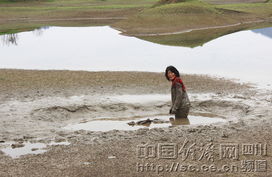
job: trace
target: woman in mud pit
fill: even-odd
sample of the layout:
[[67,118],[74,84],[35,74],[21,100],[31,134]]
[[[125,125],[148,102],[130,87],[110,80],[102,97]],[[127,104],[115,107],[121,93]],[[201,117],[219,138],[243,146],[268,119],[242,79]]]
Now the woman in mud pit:
[[169,112],[171,114],[175,114],[175,118],[187,118],[187,117],[189,113],[190,105],[190,101],[187,94],[186,88],[183,82],[180,77],[179,71],[173,66],[168,66],[165,71],[165,76],[168,81],[172,81],[171,92],[171,96],[172,104],[171,108]]

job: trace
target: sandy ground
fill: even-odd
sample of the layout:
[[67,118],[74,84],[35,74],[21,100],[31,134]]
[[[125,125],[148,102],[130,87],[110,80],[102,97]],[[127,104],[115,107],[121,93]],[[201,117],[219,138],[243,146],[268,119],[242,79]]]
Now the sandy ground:
[[[114,130],[106,132],[81,131],[69,131],[62,128],[69,124],[90,121],[98,117],[112,117],[116,118],[140,116],[148,116],[168,113],[170,105],[170,99],[156,98],[170,93],[170,84],[164,77],[164,73],[138,72],[97,72],[75,71],[44,71],[0,69],[0,142],[17,141],[32,142],[69,141],[70,145],[49,146],[46,153],[35,155],[27,155],[14,159],[0,152],[0,176],[91,176],[187,176],[249,176],[268,177],[272,175],[270,166],[271,162],[271,119],[272,91],[258,90],[249,85],[241,84],[221,78],[213,78],[202,75],[181,75],[186,84],[192,104],[191,114],[202,112],[219,115],[225,118],[228,122],[208,125],[175,126],[168,128],[142,128],[135,131],[122,131]],[[121,95],[126,98],[137,98],[136,101],[116,99]],[[235,170],[231,171],[230,167]]]

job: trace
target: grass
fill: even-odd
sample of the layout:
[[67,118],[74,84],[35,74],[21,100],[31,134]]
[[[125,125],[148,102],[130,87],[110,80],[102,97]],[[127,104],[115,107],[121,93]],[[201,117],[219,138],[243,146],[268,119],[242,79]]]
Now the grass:
[[[112,23],[116,22],[116,20],[89,20],[89,22],[85,21],[72,21],[74,20],[59,22],[61,21],[53,21],[57,19],[90,18],[101,18],[122,17],[126,17],[132,14],[136,13],[141,9],[152,6],[157,0],[140,0],[136,1],[132,0],[53,0],[29,1],[21,2],[23,1],[16,2],[5,0],[0,0],[0,34],[6,34],[28,30],[32,30],[40,27],[43,25],[48,26],[52,25],[71,26],[86,26],[88,23],[88,26],[99,25],[109,25]],[[53,20],[49,22],[34,22],[30,20],[38,20]]]
[[202,0],[204,1],[211,4],[231,4],[246,3],[262,3],[268,1],[266,0]]
[[[239,3],[233,4],[231,0],[225,0],[223,4],[211,4],[214,0],[183,0],[183,2],[166,4],[161,3],[157,0],[62,0],[47,0],[19,2],[13,2],[6,0],[0,0],[0,34],[8,34],[36,29],[42,26],[81,26],[108,25],[125,30],[127,35],[132,35],[136,36],[140,34],[168,33],[185,30],[214,26],[220,26],[233,24],[261,19],[272,18],[272,0],[268,0],[265,2],[258,2],[264,0],[256,0],[258,3],[244,3],[244,0]],[[253,28],[257,24],[248,24],[229,28],[225,28],[196,31],[188,33],[155,37],[138,37],[142,39],[166,45],[171,45],[195,47],[220,36],[244,29]],[[106,18],[108,17],[125,17],[129,19],[125,20],[89,20],[77,21],[73,20],[67,21],[53,21],[57,19],[90,18]],[[46,22],[33,22],[32,20],[53,20]],[[16,19],[12,22],[10,19]]]
[[156,5],[141,12],[133,16],[126,20],[121,21],[113,25],[118,28],[124,29],[126,35],[134,35],[141,39],[156,43],[167,45],[193,47],[200,46],[207,42],[223,35],[229,34],[237,31],[249,29],[262,26],[271,26],[272,24],[267,22],[260,24],[253,23],[223,28],[195,31],[187,33],[156,36],[148,36],[148,34],[168,33],[192,29],[202,28],[214,26],[220,26],[238,24],[242,22],[249,22],[272,17],[272,5],[271,1],[263,3],[253,3],[219,4],[210,4],[210,3],[197,0],[187,0],[184,2],[162,5]]
[[104,21],[98,20],[73,20],[71,21],[61,21],[41,22],[33,22],[29,23],[25,22],[19,22],[13,23],[13,22],[5,24],[0,26],[0,35],[8,34],[12,34],[27,31],[32,31],[36,29],[40,28],[44,26],[57,26],[70,27],[74,27],[79,26],[77,27],[92,26],[100,26],[111,25],[109,24],[116,22],[113,20],[102,20]]
[[237,4],[226,4],[216,5],[197,0],[190,0],[184,2],[164,5],[148,8],[141,12],[131,17],[127,20],[124,20],[114,25],[117,27],[125,30],[127,35],[147,34],[173,32],[197,28],[200,28],[212,26],[218,26],[229,25],[238,23],[243,22],[252,21],[265,18],[270,18],[272,15],[272,3],[253,3],[247,4],[243,3]]
[[78,9],[82,10],[89,9],[121,9],[145,7],[149,7],[151,5],[146,4],[142,5],[134,4],[127,4],[129,5],[121,4],[117,4],[115,5],[100,5],[82,6],[74,6],[68,7],[70,6],[62,7],[54,7],[56,6],[48,7],[12,7],[0,7],[0,10],[3,11],[38,11],[42,11],[55,10],[53,11],[60,10],[74,10]]
[[257,24],[259,25],[253,24],[248,24],[250,25],[245,25],[234,27],[224,28],[218,29],[214,29],[195,31],[181,34],[165,35],[161,36],[157,36],[137,37],[140,39],[159,44],[171,46],[180,46],[193,48],[199,46],[201,46],[210,41],[219,37],[239,31],[244,30],[248,30],[258,28],[262,28],[267,27],[272,25],[270,24]]
[[[157,0],[141,0],[137,1],[131,0],[51,0],[39,1],[13,2],[9,2],[6,0],[0,0],[0,19],[2,20],[14,18],[13,19],[21,18],[22,16],[26,18],[37,19],[55,18],[60,16],[64,17],[69,18],[76,16],[85,17],[99,17],[103,16],[104,11],[107,15],[110,11],[112,16],[122,16],[123,13],[125,17],[131,9],[145,8],[153,5]],[[131,11],[130,15],[136,11]]]
[[155,6],[155,8],[151,8],[146,10],[145,13],[147,15],[175,15],[194,14],[204,14],[219,13],[219,11],[214,8],[210,5],[206,3],[199,1],[188,1],[184,2],[175,4],[168,4],[159,6]]
[[222,25],[234,23],[236,22],[235,17],[236,13],[231,14],[226,17],[225,11],[218,8],[216,8],[212,5],[207,3],[196,0],[193,0],[174,4],[169,4],[146,9],[140,13],[134,16],[127,20],[122,21],[115,26],[126,30],[128,34],[151,33],[155,33],[172,32],[191,29],[194,28],[211,26],[218,25]]
[[250,4],[246,3],[232,4],[220,5],[216,5],[217,8],[219,8],[231,10],[242,12],[246,13],[253,14],[260,16],[271,16],[272,14],[272,1],[268,1],[270,2],[262,3],[254,3]]

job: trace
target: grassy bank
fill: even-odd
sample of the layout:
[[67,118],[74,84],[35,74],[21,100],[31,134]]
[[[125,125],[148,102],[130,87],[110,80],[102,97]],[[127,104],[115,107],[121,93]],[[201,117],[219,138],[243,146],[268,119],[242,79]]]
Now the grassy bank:
[[271,18],[272,14],[272,3],[269,2],[265,3],[252,3],[226,4],[216,5],[196,0],[188,0],[184,2],[175,3],[152,7],[153,8],[148,8],[141,12],[126,20],[121,21],[115,25],[115,26],[124,30],[126,34],[133,35],[139,35],[143,36],[146,34],[156,34],[168,32],[174,32],[193,29],[209,27],[213,26],[234,25],[232,24],[254,21],[266,18]]
[[[161,44],[169,45],[195,47],[220,36],[242,30],[265,26],[271,26],[270,22],[272,18],[272,0],[240,0],[236,1],[232,0],[221,1],[209,0],[184,0],[178,3],[158,3],[165,0],[141,0],[137,1],[131,0],[53,0],[36,1],[12,2],[6,0],[0,0],[0,34],[7,34],[31,30],[45,26],[86,26],[109,25],[115,28],[120,29],[127,35],[135,36],[141,39]],[[191,32],[185,32],[189,30],[194,30]],[[160,36],[151,36],[158,34]],[[259,20],[263,20],[262,24]]]
[[55,26],[72,27],[97,26],[101,26],[110,25],[120,20],[116,19],[106,19],[100,20],[102,19],[96,19],[76,20],[70,19],[72,20],[59,20],[53,21],[55,20],[49,21],[26,21],[28,20],[14,21],[7,22],[4,24],[0,25],[0,35],[17,33],[27,31],[32,31],[36,29],[40,28],[44,26]]
[[[131,0],[55,0],[33,1],[20,1],[16,2],[7,0],[0,0],[0,34],[3,34],[17,32],[28,30],[32,30],[39,27],[44,26],[52,25],[71,26],[87,26],[88,23],[89,26],[96,25],[108,25],[116,22],[119,17],[121,19],[136,13],[145,8],[150,7],[157,1],[155,0],[141,0],[137,1]],[[76,20],[74,19],[84,18],[87,20]]]
[[87,17],[102,17],[109,16],[107,17],[119,16],[123,16],[129,14],[130,9],[150,7],[157,1],[155,0],[141,0],[137,1],[129,0],[77,0],[66,0],[34,1],[14,2],[10,2],[6,0],[0,0],[0,20],[15,19],[25,18],[38,19],[58,18]]
[[137,38],[151,42],[164,45],[173,46],[178,46],[191,47],[191,48],[204,45],[206,43],[212,40],[225,35],[244,30],[248,30],[267,27],[269,27],[272,25],[269,23],[260,23],[262,24],[256,23],[252,23],[254,24],[245,24],[237,26],[215,29],[210,29],[195,31],[190,32],[186,33],[168,35],[154,36],[147,36],[137,37]]

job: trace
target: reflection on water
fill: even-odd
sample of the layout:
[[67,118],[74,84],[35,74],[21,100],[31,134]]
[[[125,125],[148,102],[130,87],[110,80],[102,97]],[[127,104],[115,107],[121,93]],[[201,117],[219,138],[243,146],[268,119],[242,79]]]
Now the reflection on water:
[[176,125],[189,125],[190,123],[189,119],[187,118],[169,118],[171,125],[175,126]]
[[272,38],[272,27],[268,28],[265,28],[252,30],[253,32],[261,34],[267,37]]
[[[271,68],[272,64],[271,56],[272,50],[272,39],[250,30],[230,34],[216,39],[207,43],[200,47],[191,48],[185,47],[178,47],[161,45],[141,40],[137,38],[120,35],[120,32],[107,26],[102,27],[47,27],[39,29],[35,32],[24,32],[8,37],[4,37],[6,42],[10,41],[19,45],[6,45],[0,46],[0,68],[37,69],[59,69],[76,70],[99,71],[140,71],[163,72],[167,65],[174,65],[183,73],[206,74],[230,78],[240,79],[241,81],[257,83],[263,86],[272,87],[272,72]],[[272,28],[265,28],[265,35],[272,31]]]
[[41,36],[44,32],[46,30],[50,28],[50,26],[45,26],[38,28],[33,31],[33,34],[37,36]]
[[[0,40],[2,41],[2,45],[8,46],[13,45],[18,45],[19,35],[19,33],[10,33],[12,34],[8,34],[0,35]],[[32,31],[32,33],[36,36],[41,36],[45,30],[49,29],[51,27],[49,26],[45,26],[38,28]]]
[[127,120],[105,120],[107,119],[98,120],[87,122],[75,124],[70,124],[64,127],[64,129],[69,130],[78,130],[99,131],[104,131],[102,132],[113,130],[136,130],[140,128],[157,128],[174,126],[187,125],[203,125],[215,123],[220,122],[226,122],[226,120],[222,118],[218,117],[209,117],[199,116],[189,115],[188,118],[183,118],[177,119],[170,117],[167,115],[163,116],[152,116],[147,118],[145,117],[139,119]]
[[50,142],[49,144],[41,143],[20,142],[16,142],[12,141],[10,142],[5,142],[0,144],[0,150],[6,154],[7,155],[13,158],[18,158],[23,155],[32,154],[39,154],[43,153],[47,151],[47,145],[51,146],[64,145],[68,145],[71,143],[64,141],[66,142]]
[[14,33],[16,34],[9,34],[1,35],[0,38],[2,42],[2,44],[7,46],[12,45],[18,45],[17,40],[18,42],[18,34]]
[[16,142],[7,142],[6,145],[8,145],[8,146],[0,150],[2,151],[6,154],[12,157],[13,158],[17,158],[21,156],[21,155],[32,154],[38,154],[46,152],[45,147],[46,149],[46,145],[43,143],[33,143],[25,142],[27,143],[22,143],[22,146],[14,147],[14,143]]

